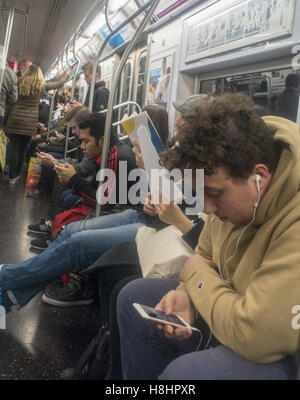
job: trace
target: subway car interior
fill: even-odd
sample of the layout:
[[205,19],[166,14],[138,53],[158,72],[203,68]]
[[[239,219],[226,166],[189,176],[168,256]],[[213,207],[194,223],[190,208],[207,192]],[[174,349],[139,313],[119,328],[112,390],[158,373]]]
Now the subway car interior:
[[[176,104],[197,95],[206,95],[210,98],[231,94],[245,94],[251,99],[259,116],[273,116],[287,118],[300,125],[298,106],[300,86],[300,0],[20,0],[0,0],[0,279],[0,367],[0,380],[26,380],[123,379],[119,372],[104,371],[101,378],[77,371],[79,362],[94,338],[103,339],[112,307],[111,292],[120,280],[132,275],[142,276],[126,264],[118,232],[112,233],[112,241],[121,246],[113,255],[132,273],[102,279],[99,271],[93,271],[94,266],[101,255],[100,267],[106,262],[106,256],[115,245],[106,246],[106,239],[97,239],[103,248],[96,257],[86,256],[84,263],[76,247],[61,249],[55,244],[76,225],[125,212],[119,204],[111,211],[100,205],[97,190],[90,191],[91,184],[100,180],[94,169],[79,177],[83,158],[92,159],[87,139],[81,134],[90,126],[89,114],[101,114],[95,123],[104,120],[101,147],[93,158],[100,169],[111,168],[115,159],[121,160],[123,152],[126,160],[133,158],[140,167],[133,151],[137,147],[129,141],[126,122],[142,114],[152,106],[158,106],[165,112],[167,125],[164,146],[174,136],[177,122],[183,112]],[[292,104],[286,102],[286,115],[278,111],[279,102],[291,75],[297,83]],[[55,285],[59,289],[69,286],[70,301],[54,300],[49,294]],[[43,93],[25,88],[31,72],[43,85]],[[93,285],[93,295],[73,300],[71,291]],[[3,96],[9,84],[15,87],[14,99]],[[123,241],[130,242],[135,240],[130,230]],[[235,252],[236,240],[227,257],[238,252],[239,240]],[[86,278],[80,272],[91,267],[92,273]],[[63,214],[80,207],[80,216],[73,214]],[[75,111],[85,113],[85,118],[77,119]],[[117,345],[112,339],[109,345],[111,353]],[[114,136],[121,147],[111,145]],[[268,363],[281,357],[270,357]],[[12,307],[4,307],[7,300]]]

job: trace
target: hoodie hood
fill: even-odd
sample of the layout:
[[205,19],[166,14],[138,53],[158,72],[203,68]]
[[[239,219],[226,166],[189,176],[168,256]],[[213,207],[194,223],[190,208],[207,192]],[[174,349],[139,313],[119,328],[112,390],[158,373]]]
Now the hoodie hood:
[[267,126],[275,133],[275,140],[279,140],[287,144],[289,148],[283,149],[277,167],[275,171],[269,188],[258,207],[254,225],[261,225],[279,212],[288,203],[294,198],[299,190],[300,184],[300,129],[298,125],[286,119],[272,116],[262,117]]

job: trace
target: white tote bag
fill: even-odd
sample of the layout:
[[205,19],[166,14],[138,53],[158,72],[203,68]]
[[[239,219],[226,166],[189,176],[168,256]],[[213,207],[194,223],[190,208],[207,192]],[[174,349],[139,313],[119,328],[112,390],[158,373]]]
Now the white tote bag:
[[159,231],[149,227],[144,226],[138,229],[136,237],[137,250],[142,271],[144,277],[157,277],[161,278],[166,277],[176,277],[183,268],[186,260],[195,252],[182,238],[182,234],[180,230],[173,226],[169,226]]

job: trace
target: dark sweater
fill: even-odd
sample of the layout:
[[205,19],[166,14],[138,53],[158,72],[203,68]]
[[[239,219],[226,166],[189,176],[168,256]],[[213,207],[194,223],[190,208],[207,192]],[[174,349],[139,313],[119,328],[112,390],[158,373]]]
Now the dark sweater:
[[[92,112],[98,112],[102,110],[107,108],[109,93],[108,89],[105,86],[105,81],[101,81],[95,84],[95,86],[93,100]],[[89,106],[90,88],[91,87],[89,87],[84,104],[84,105],[88,107]]]
[[[119,200],[119,161],[127,161],[127,178],[130,170],[137,168],[134,155],[128,145],[118,142],[114,145],[112,145],[109,151],[107,161],[107,169],[114,171],[114,175],[112,174],[105,183],[105,196],[109,199],[107,203],[102,206],[106,210],[115,207],[114,201],[111,204],[109,200],[114,198],[114,193],[116,196],[116,204]],[[96,161],[96,170],[92,180],[88,182],[77,173],[70,179],[69,184],[72,188],[73,193],[79,194],[91,207],[95,208],[97,203],[96,199],[96,195],[99,184],[97,180],[97,174],[100,168],[102,155]],[[128,190],[133,183],[133,182],[127,182]]]

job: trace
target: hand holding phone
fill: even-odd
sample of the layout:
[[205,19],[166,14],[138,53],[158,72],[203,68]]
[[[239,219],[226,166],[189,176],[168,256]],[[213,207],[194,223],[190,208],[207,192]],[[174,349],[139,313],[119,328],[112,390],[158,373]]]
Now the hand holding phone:
[[136,303],[132,303],[134,307],[140,315],[142,317],[148,320],[150,320],[156,323],[166,325],[170,325],[176,327],[182,327],[190,329],[196,331],[198,331],[198,329],[190,326],[184,319],[177,315],[175,314],[166,315],[163,311],[157,310],[154,308]]

